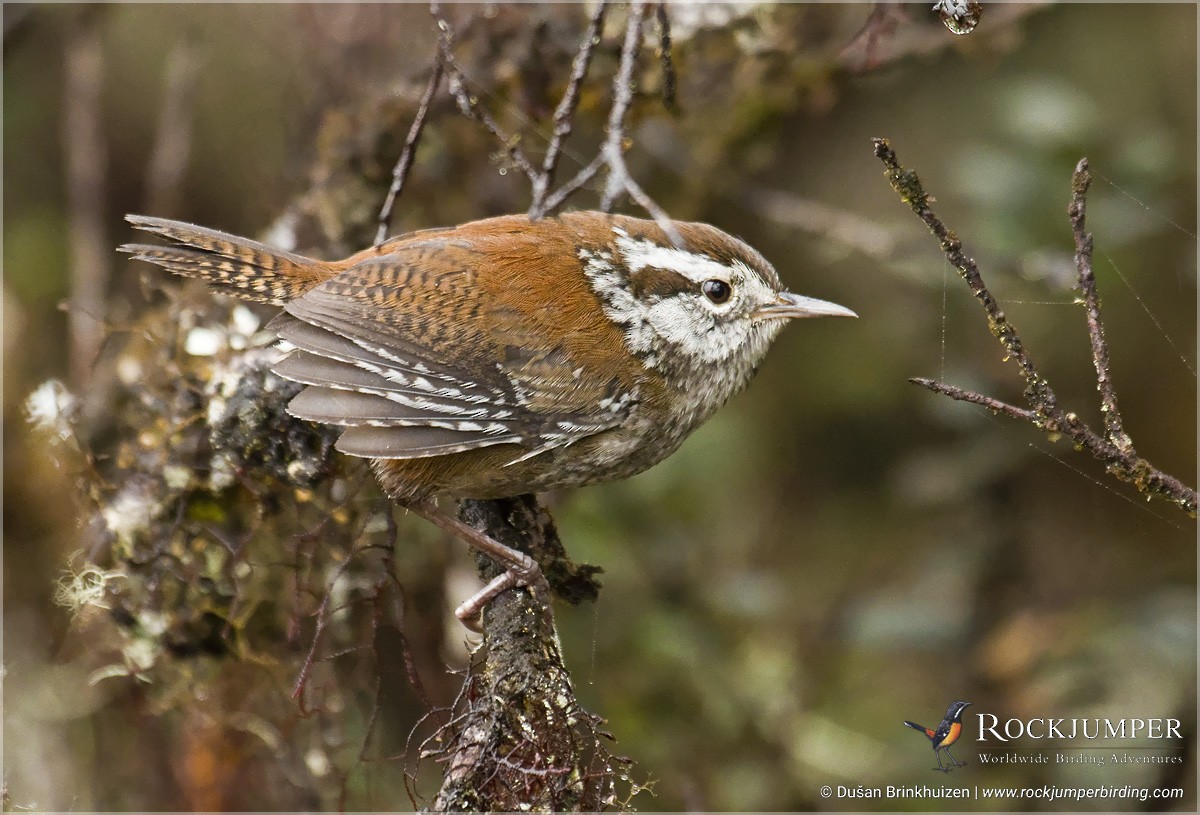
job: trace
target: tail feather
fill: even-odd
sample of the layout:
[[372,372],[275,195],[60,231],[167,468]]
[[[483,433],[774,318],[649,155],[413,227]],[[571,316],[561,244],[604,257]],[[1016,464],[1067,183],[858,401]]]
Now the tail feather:
[[906,720],[902,723],[906,726],[919,731],[928,738],[932,738],[932,731],[914,722]]
[[333,274],[333,269],[327,264],[243,238],[183,222],[137,215],[127,215],[125,219],[139,229],[165,237],[175,245],[126,244],[118,248],[136,259],[156,264],[176,274],[205,280],[222,292],[249,301],[279,305],[283,305],[315,287]]

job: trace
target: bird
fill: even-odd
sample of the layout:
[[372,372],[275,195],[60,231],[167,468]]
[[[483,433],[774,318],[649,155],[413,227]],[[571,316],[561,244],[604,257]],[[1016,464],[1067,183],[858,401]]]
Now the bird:
[[946,773],[950,772],[952,767],[944,766],[941,759],[940,751],[944,751],[954,767],[966,766],[966,762],[957,762],[949,751],[950,746],[958,740],[962,729],[961,718],[965,708],[973,704],[965,701],[955,701],[950,704],[943,719],[936,729],[930,729],[911,721],[904,721],[904,725],[921,732],[930,740],[939,766],[933,769]]
[[788,292],[770,262],[748,244],[708,224],[675,221],[672,234],[651,220],[593,211],[576,211],[542,218],[507,215],[399,235],[339,261],[317,260],[234,235],[179,221],[128,214],[131,226],[166,240],[166,244],[129,243],[118,250],[177,274],[205,280],[217,292],[283,309],[268,326],[289,352],[272,367],[277,375],[305,386],[286,407],[297,418],[344,428],[334,446],[347,455],[366,458],[386,495],[498,560],[506,571],[455,611],[469,625],[492,598],[510,587],[545,588],[537,563],[437,508],[436,497],[494,499],[632,477],[662,460],[750,380],[773,340],[791,319],[858,315],[841,305]]

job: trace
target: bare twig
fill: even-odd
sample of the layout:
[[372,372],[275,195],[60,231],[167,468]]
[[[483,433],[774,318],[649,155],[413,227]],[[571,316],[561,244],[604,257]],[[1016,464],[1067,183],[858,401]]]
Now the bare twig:
[[318,653],[324,631],[329,617],[330,605],[334,596],[333,588],[346,571],[359,551],[353,551],[337,567],[324,593],[316,614],[316,627],[300,671],[293,686],[292,697],[297,700],[301,717],[310,715],[311,711],[306,704],[305,691],[314,666],[318,660]]
[[545,212],[553,212],[565,202],[565,200],[593,179],[604,165],[604,155],[602,151],[586,166],[579,171],[574,177],[547,198],[543,208]]
[[392,182],[379,216],[375,245],[383,243],[390,227],[394,205],[402,190],[424,127],[431,101],[441,81],[443,73],[442,51],[440,47],[434,58],[429,80],[423,94],[400,156],[393,171]]
[[948,260],[959,272],[986,311],[990,329],[1018,365],[1026,384],[1025,396],[1030,405],[1034,407],[1042,421],[1058,415],[1057,397],[1049,385],[1036,369],[1019,336],[984,283],[973,259],[963,254],[961,243],[955,234],[949,231],[928,206],[928,199],[915,172],[904,170],[897,162],[895,154],[886,139],[875,139],[875,154],[884,162],[889,180],[896,191],[937,237]]
[[629,13],[619,67],[613,83],[613,102],[609,117],[607,137],[601,149],[608,174],[600,205],[601,211],[610,212],[620,194],[628,194],[651,215],[674,245],[684,246],[682,237],[665,211],[645,193],[629,173],[624,157],[625,143],[625,122],[633,96],[633,71],[642,38],[642,25],[647,10],[644,0],[632,0]]
[[70,252],[69,361],[73,381],[78,385],[85,383],[104,337],[104,303],[110,272],[108,243],[104,226],[107,156],[103,133],[101,96],[104,72],[101,38],[95,14],[77,16],[66,46],[63,104],[63,141],[66,164]]
[[602,149],[609,172],[600,206],[603,211],[610,211],[618,196],[627,191],[628,172],[624,160],[624,133],[625,121],[633,96],[633,77],[634,65],[642,37],[641,27],[646,11],[646,4],[641,0],[631,0],[620,63],[613,84],[613,101],[607,125],[607,135]]
[[1090,267],[1091,239],[1084,230],[1084,200],[1089,180],[1086,159],[1078,163],[1073,180],[1073,192],[1070,214],[1077,245],[1076,259],[1087,312],[1093,352],[1106,419],[1106,437],[1100,436],[1071,412],[1064,412],[1048,382],[1040,375],[1016,331],[985,284],[973,260],[963,253],[961,243],[929,208],[929,198],[915,172],[902,168],[887,139],[874,139],[875,155],[884,162],[887,177],[896,191],[939,240],[947,259],[959,272],[987,313],[989,327],[1018,367],[1026,383],[1024,397],[1031,410],[1022,409],[987,396],[928,379],[912,379],[914,383],[961,401],[967,401],[1029,422],[1050,433],[1068,435],[1079,448],[1095,456],[1115,478],[1132,484],[1141,492],[1167,499],[1195,518],[1198,504],[1197,491],[1158,469],[1137,454],[1122,427],[1108,370],[1108,356],[1100,319],[1099,297]]
[[1132,453],[1132,442],[1124,430],[1109,369],[1109,356],[1100,313],[1100,301],[1091,262],[1093,245],[1092,235],[1085,230],[1086,194],[1091,182],[1087,159],[1083,157],[1077,165],[1073,177],[1071,202],[1069,211],[1076,247],[1075,259],[1080,290],[1083,294],[1094,365],[1097,373],[1097,383],[1101,396],[1106,438],[1125,454]]
[[187,167],[191,149],[191,117],[199,84],[201,59],[194,43],[184,40],[174,47],[168,59],[163,101],[147,171],[146,184],[146,211],[165,216],[172,216],[178,213],[182,192],[182,180]]
[[659,27],[660,42],[659,49],[659,54],[663,78],[662,98],[664,106],[670,113],[677,113],[679,109],[676,98],[676,76],[672,53],[671,35],[665,0],[659,0],[655,7],[656,20]]
[[464,115],[480,124],[500,142],[513,164],[524,173],[531,182],[535,181],[537,172],[520,146],[520,137],[507,135],[486,109],[480,105],[477,97],[469,88],[465,74],[453,53],[453,29],[442,13],[439,2],[431,2],[430,9],[440,31],[439,38],[440,61],[446,72],[450,91],[459,109]]
[[572,73],[565,91],[555,112],[553,132],[543,160],[541,173],[533,179],[533,199],[529,212],[532,218],[540,218],[550,208],[546,206],[546,198],[553,181],[563,144],[572,131],[574,116],[578,105],[581,88],[586,77],[594,50],[600,39],[600,34],[607,7],[607,0],[601,0],[593,13],[578,52],[573,60]]
[[1020,420],[1036,423],[1038,417],[1034,411],[1021,408],[994,398],[928,378],[915,377],[908,380],[913,383],[956,400],[980,405],[996,413],[1001,413]]

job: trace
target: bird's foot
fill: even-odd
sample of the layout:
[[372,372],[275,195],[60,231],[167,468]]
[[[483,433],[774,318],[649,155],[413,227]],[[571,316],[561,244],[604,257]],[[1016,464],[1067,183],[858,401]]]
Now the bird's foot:
[[497,596],[511,588],[527,587],[545,602],[550,602],[549,586],[538,563],[530,556],[504,544],[458,519],[442,511],[428,499],[404,504],[411,510],[490,557],[505,569],[504,573],[491,580],[488,584],[461,604],[455,611],[456,617],[467,627],[481,633],[481,611]]
[[482,633],[482,610],[497,596],[511,588],[527,587],[545,601],[549,600],[549,585],[537,563],[529,556],[515,550],[510,550],[524,561],[514,565],[510,565],[506,571],[492,580],[479,591],[463,602],[455,611],[455,616],[468,628],[477,633]]

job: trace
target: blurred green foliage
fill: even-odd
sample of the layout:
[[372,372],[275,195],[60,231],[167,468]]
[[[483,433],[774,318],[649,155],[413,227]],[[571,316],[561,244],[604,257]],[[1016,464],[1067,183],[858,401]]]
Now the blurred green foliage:
[[[564,647],[580,695],[656,785],[640,809],[857,809],[861,804],[818,799],[819,784],[933,783],[925,744],[900,724],[906,718],[931,723],[955,697],[1007,716],[1176,716],[1187,721],[1194,756],[1196,527],[1166,503],[1148,504],[1084,457],[1008,420],[933,396],[905,380],[926,375],[1016,401],[1021,383],[987,331],[980,311],[925,231],[887,186],[869,140],[883,135],[921,176],[1063,400],[1091,423],[1100,417],[1082,310],[1071,304],[1072,246],[1066,208],[1073,164],[1085,154],[1097,175],[1088,211],[1120,405],[1138,449],[1160,468],[1194,484],[1196,468],[1196,7],[1188,5],[1070,4],[1012,14],[990,3],[976,32],[954,38],[921,6],[880,46],[878,66],[860,71],[844,50],[869,12],[865,5],[746,7],[706,29],[681,7],[676,18],[679,118],[643,99],[629,154],[634,174],[674,217],[709,221],[743,237],[772,259],[791,290],[848,304],[861,320],[793,325],[776,345],[756,381],[660,467],[628,481],[551,497],[564,541],[575,560],[603,565],[604,590],[595,606],[558,609]],[[97,642],[72,630],[69,612],[53,604],[54,583],[81,542],[75,519],[88,509],[21,414],[29,391],[68,368],[61,301],[69,294],[61,97],[64,44],[76,6],[4,7],[4,587],[6,780],[13,804],[43,809],[188,808],[208,799],[235,805],[335,806],[339,776],[314,743],[286,795],[232,782],[226,800],[198,795],[221,772],[207,766],[274,754],[249,722],[225,753],[211,751],[203,680],[169,702],[127,677],[87,683]],[[434,46],[430,21],[421,7],[111,5],[95,10],[104,43],[104,113],[109,191],[104,214],[113,246],[129,238],[120,216],[143,208],[146,159],[161,106],[163,67],[177,42],[193,40],[204,55],[181,211],[161,214],[255,235],[300,197],[324,232],[307,243],[356,250],[364,237],[336,233],[381,196]],[[397,230],[453,223],[528,206],[522,181],[498,172],[485,134],[444,108],[430,124],[397,216]],[[463,9],[462,51],[489,106],[537,148],[550,125],[538,108],[537,71],[522,70],[538,20],[552,42],[572,42],[585,22],[577,6]],[[426,680],[463,661],[461,630],[443,627],[467,559],[413,520],[402,520],[400,579],[411,586],[405,629]],[[981,768],[973,763],[946,782],[1168,784],[1161,768]],[[349,779],[349,808],[405,808],[399,761],[356,765]],[[385,698],[376,754],[395,755],[425,708],[399,688]],[[292,672],[286,667],[223,687],[287,718]],[[365,730],[371,699],[351,693],[321,719],[351,757]],[[114,256],[109,319],[114,337],[145,304],[135,272]],[[587,91],[565,178],[601,139],[606,89],[600,81]],[[852,229],[794,226],[810,202],[829,208]],[[764,189],[791,196],[782,214],[755,203]],[[609,76],[616,59],[610,48],[597,55],[597,76]],[[552,100],[566,75],[560,59],[548,73]],[[444,676],[430,691],[442,703],[458,684]],[[1169,783],[1187,784],[1194,807],[1194,763]],[[447,596],[421,593],[448,570]]]

